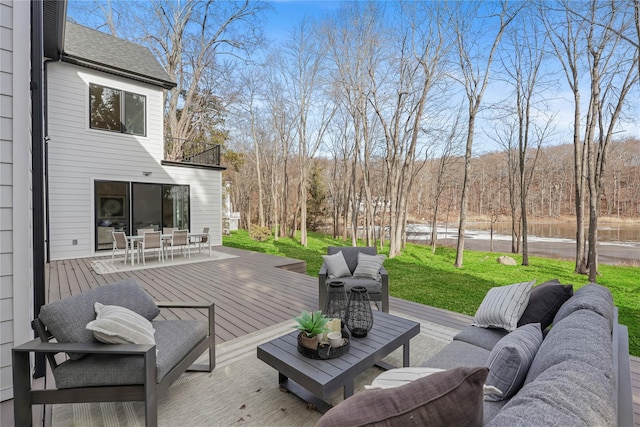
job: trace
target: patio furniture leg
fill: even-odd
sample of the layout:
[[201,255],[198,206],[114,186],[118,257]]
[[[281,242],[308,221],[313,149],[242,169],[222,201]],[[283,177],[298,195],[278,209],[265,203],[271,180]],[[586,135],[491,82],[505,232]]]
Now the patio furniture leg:
[[32,411],[30,399],[30,389],[31,391],[29,353],[27,352],[20,352],[12,351],[13,377],[14,405],[14,420],[15,426],[32,426]]

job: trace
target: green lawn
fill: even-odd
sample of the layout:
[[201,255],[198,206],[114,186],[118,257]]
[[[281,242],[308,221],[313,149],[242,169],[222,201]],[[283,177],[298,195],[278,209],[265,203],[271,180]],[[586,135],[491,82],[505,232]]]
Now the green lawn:
[[[498,252],[465,251],[463,268],[458,269],[453,266],[455,259],[455,248],[439,247],[434,255],[428,246],[408,244],[401,256],[386,260],[384,264],[389,273],[390,295],[397,297],[470,315],[474,314],[488,290],[492,287],[536,279],[538,283],[557,278],[561,283],[574,285],[574,290],[588,283],[587,276],[573,274],[574,262],[531,256],[529,266],[505,266],[497,263]],[[640,357],[640,282],[640,267],[626,267],[601,265],[598,283],[609,288],[619,309],[619,322],[629,327],[630,354]],[[231,247],[289,257],[306,261],[308,276],[316,276],[322,264],[321,256],[329,245],[350,245],[350,243],[318,234],[309,233],[308,247],[302,247],[298,240],[287,238],[259,242],[251,239],[246,231],[241,230],[223,238],[223,245]],[[521,255],[508,254],[520,262]]]

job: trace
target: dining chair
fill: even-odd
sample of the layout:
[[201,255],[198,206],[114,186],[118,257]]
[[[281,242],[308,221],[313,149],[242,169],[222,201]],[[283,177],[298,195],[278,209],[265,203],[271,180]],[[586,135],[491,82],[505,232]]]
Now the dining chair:
[[[171,251],[171,259],[174,259],[174,247],[180,247],[182,252],[184,246],[186,249],[190,260],[190,248],[189,241],[188,230],[173,230],[170,243]],[[183,257],[187,255],[183,253]]]
[[126,236],[126,232],[117,232],[113,231],[112,234],[113,246],[111,263],[113,266],[114,258],[116,250],[120,250],[125,249],[125,254],[123,262],[125,265],[127,261],[129,247]]
[[199,244],[198,249],[199,253],[200,253],[205,243],[208,243],[209,235],[209,227],[205,227],[203,230],[203,234],[205,234],[203,237],[202,235],[198,243]]
[[138,236],[142,236],[146,233],[148,232],[152,232],[156,231],[152,228],[141,228],[137,229],[137,234]]
[[158,257],[159,261],[164,262],[164,254],[162,242],[161,231],[149,231],[145,233],[144,232],[142,240],[138,245],[138,262],[140,262],[140,255],[142,258],[143,265],[146,265],[145,260],[145,249],[158,249]]

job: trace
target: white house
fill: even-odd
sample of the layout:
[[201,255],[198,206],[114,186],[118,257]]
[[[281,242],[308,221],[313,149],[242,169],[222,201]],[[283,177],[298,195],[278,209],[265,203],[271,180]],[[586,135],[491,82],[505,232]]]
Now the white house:
[[111,230],[122,230],[132,235],[140,227],[180,227],[199,232],[208,226],[213,246],[222,244],[222,170],[218,145],[179,161],[164,161],[163,95],[174,84],[147,48],[66,21],[66,0],[0,1],[0,425],[12,425],[10,400],[12,396],[11,348],[33,338],[30,323],[44,302],[44,268],[46,261],[111,254]]
[[207,226],[210,230],[213,245],[221,245],[222,225],[222,177],[219,156],[210,164],[197,164],[186,161],[164,162],[163,91],[175,85],[147,48],[67,21],[61,61],[46,63],[45,74],[47,91],[48,179],[47,183],[49,219],[48,236],[50,260],[91,256],[104,249],[111,250],[111,231],[121,230],[134,235],[138,228],[180,227],[200,232]]

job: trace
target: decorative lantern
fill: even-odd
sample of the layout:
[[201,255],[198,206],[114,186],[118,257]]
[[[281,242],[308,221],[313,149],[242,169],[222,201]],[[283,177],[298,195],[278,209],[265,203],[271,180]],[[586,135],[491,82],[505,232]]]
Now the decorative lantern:
[[323,314],[330,319],[334,318],[339,319],[344,323],[348,301],[344,285],[344,282],[338,281],[340,282],[332,282],[328,284],[328,290],[323,310]]
[[367,289],[362,286],[356,286],[351,288],[348,304],[345,322],[347,327],[351,333],[353,337],[360,338],[365,337],[371,329],[373,325],[373,315]]

